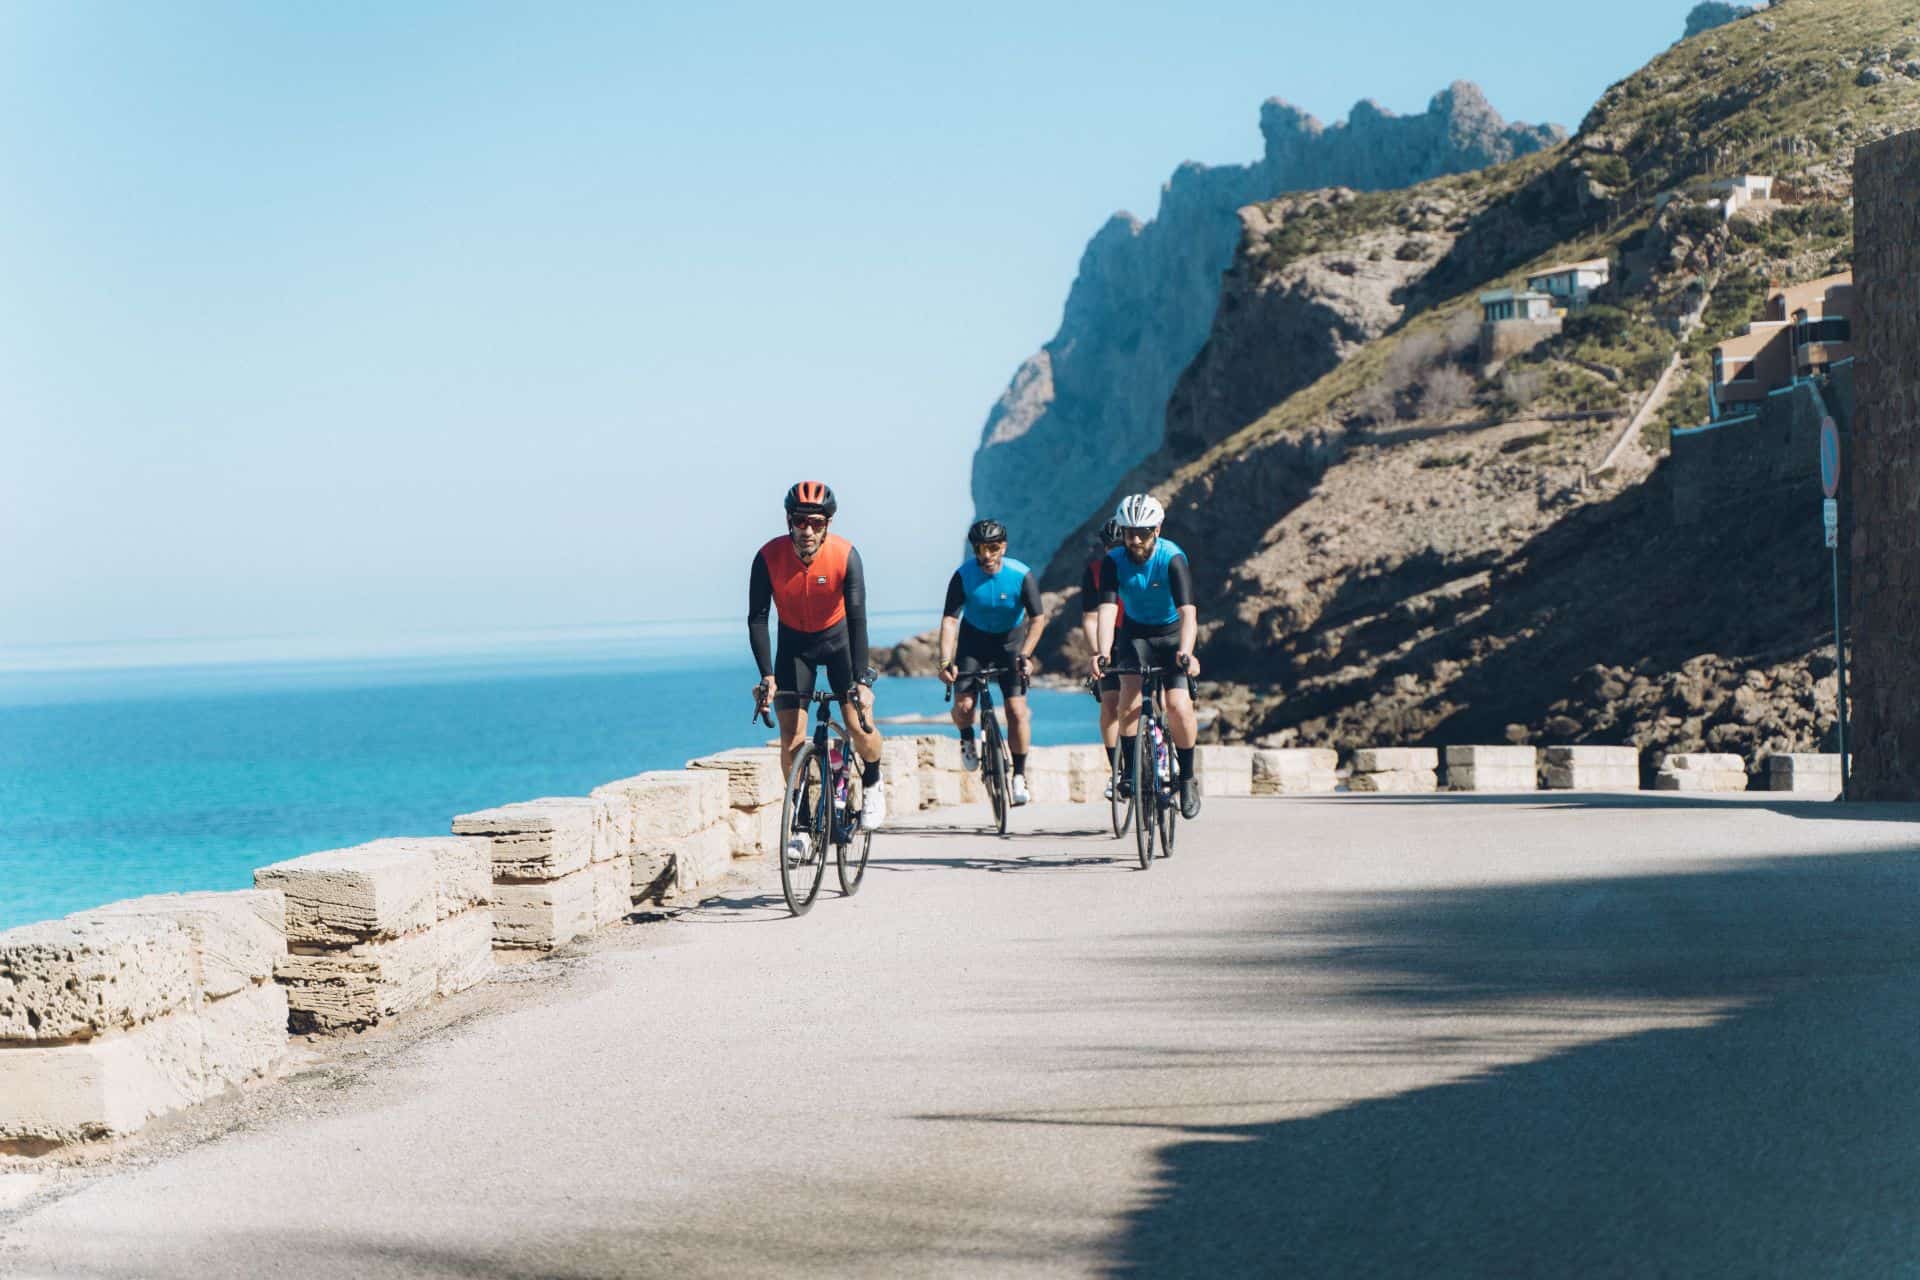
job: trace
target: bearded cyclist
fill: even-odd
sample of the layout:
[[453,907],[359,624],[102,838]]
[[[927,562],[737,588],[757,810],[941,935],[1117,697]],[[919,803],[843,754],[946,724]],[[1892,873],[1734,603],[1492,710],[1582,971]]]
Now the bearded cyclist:
[[[1119,525],[1109,518],[1095,536],[1096,550],[1086,563],[1081,583],[1082,631],[1092,655],[1100,653],[1098,618],[1102,578],[1109,570],[1107,554],[1120,545]],[[1109,759],[1109,774],[1104,797],[1112,800],[1113,783],[1112,774],[1113,757],[1118,748],[1120,689],[1120,677],[1111,673],[1092,678],[1099,701],[1099,720],[1102,742]],[[1116,622],[1116,627],[1124,625],[1124,608],[1120,606]]]
[[[823,666],[832,692],[841,703],[846,729],[862,762],[862,824],[871,831],[885,820],[885,803],[880,774],[882,739],[878,731],[863,731],[853,709],[863,706],[872,716],[874,671],[869,664],[865,585],[861,557],[848,541],[828,531],[838,503],[829,486],[814,480],[794,484],[784,497],[789,534],[769,540],[754,557],[750,573],[748,629],[751,648],[762,678],[755,694],[763,707],[771,703],[778,716],[783,777],[808,736],[808,704]],[[796,831],[789,838],[789,855],[804,858],[810,851],[808,834]],[[778,610],[778,645],[770,652],[768,619],[770,606]]]
[[[1191,819],[1199,813],[1200,797],[1194,774],[1194,749],[1197,739],[1197,719],[1192,699],[1193,681],[1201,669],[1193,650],[1197,641],[1197,617],[1191,569],[1181,547],[1161,535],[1165,509],[1148,493],[1124,497],[1114,513],[1123,545],[1109,553],[1100,596],[1095,675],[1105,675],[1117,643],[1124,663],[1175,668],[1165,687],[1165,715],[1179,765],[1181,816]],[[1128,788],[1137,751],[1142,679],[1138,674],[1121,676],[1119,740],[1124,762],[1123,791]],[[1125,612],[1125,623],[1116,625],[1122,607]]]
[[[991,666],[1004,669],[997,679],[1006,709],[1009,748],[1012,759],[1011,804],[1027,805],[1030,797],[1024,773],[1030,743],[1031,713],[1022,683],[1031,673],[1031,655],[1041,639],[1046,620],[1035,576],[1026,564],[1006,556],[1008,532],[999,521],[982,518],[967,530],[972,556],[961,564],[949,580],[940,631],[940,678],[951,686],[972,672]],[[979,765],[974,737],[975,695],[972,684],[954,693],[952,716],[960,732],[963,766],[970,771]]]

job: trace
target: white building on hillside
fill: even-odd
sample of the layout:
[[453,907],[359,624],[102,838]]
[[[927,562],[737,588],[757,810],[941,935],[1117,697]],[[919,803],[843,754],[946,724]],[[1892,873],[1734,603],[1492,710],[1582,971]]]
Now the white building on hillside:
[[1584,306],[1592,292],[1610,280],[1610,262],[1603,258],[1574,263],[1556,265],[1529,275],[1526,281],[1526,290],[1550,296],[1558,307],[1565,309]]

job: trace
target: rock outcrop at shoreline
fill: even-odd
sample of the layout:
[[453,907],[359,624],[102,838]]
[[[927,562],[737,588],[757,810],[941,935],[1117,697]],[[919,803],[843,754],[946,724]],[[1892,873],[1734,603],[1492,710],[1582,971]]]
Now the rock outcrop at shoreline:
[[[1261,107],[1264,156],[1249,165],[1182,165],[1163,188],[1158,215],[1145,223],[1124,212],[1115,214],[1086,247],[1056,337],[1021,366],[989,415],[974,462],[972,488],[975,508],[1010,523],[1029,562],[1043,563],[1121,476],[1161,444],[1169,394],[1205,339],[1220,299],[1220,280],[1243,233],[1237,210],[1283,193],[1332,186],[1379,189],[1403,187],[1436,175],[1470,171],[1543,149],[1565,136],[1557,126],[1508,125],[1471,83],[1458,82],[1433,98],[1425,114],[1399,117],[1363,100],[1345,121],[1329,126],[1277,98]],[[1309,340],[1296,382],[1303,384],[1325,368],[1327,343]]]

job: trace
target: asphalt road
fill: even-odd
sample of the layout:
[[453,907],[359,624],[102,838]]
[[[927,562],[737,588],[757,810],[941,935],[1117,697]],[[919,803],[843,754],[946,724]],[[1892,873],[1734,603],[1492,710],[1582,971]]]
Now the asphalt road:
[[850,901],[829,888],[805,920],[787,920],[775,886],[746,890],[668,923],[622,927],[574,960],[531,966],[414,1042],[388,1042],[248,1095],[219,1127],[60,1178],[0,1218],[0,1272],[60,1276],[1146,1275],[1915,1275],[1920,1259],[1920,811],[1642,796],[1630,798],[1366,798],[1212,801],[1170,860],[1145,873],[1095,826],[1098,808],[1036,808],[1016,813],[1017,838],[994,840],[955,820],[879,837],[867,888]]

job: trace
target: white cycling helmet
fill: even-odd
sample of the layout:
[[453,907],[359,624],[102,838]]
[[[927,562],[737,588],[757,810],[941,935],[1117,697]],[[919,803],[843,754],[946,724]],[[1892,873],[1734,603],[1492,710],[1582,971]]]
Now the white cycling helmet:
[[1123,528],[1158,528],[1163,522],[1165,514],[1163,506],[1151,494],[1139,493],[1126,496],[1116,507],[1114,519]]

